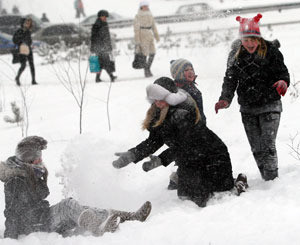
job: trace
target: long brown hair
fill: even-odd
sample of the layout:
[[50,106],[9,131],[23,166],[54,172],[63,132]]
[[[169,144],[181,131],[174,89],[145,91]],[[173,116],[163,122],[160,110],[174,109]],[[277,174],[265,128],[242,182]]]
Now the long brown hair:
[[[146,114],[146,118],[144,120],[142,124],[142,128],[143,130],[151,128],[150,127],[150,125],[155,116],[157,112],[157,108],[155,104],[156,103],[153,103],[148,110]],[[160,116],[158,120],[157,120],[153,126],[153,127],[157,127],[162,124],[166,117],[169,109],[169,105],[167,105],[167,106],[160,110]]]
[[[248,37],[251,38],[253,40],[257,40],[258,42],[257,52],[258,54],[261,58],[265,58],[267,51],[267,47],[266,43],[264,39],[260,37]],[[242,45],[243,44],[241,44],[238,50],[235,55],[236,60],[241,52],[242,46]]]
[[[150,125],[155,116],[157,112],[157,108],[155,104],[156,103],[153,103],[148,110],[146,114],[146,118],[144,120],[142,124],[142,130],[149,129],[150,127]],[[160,110],[160,114],[159,118],[155,123],[153,126],[153,127],[157,127],[161,125],[165,119],[167,115],[169,109],[169,105],[167,105],[167,106]],[[191,97],[188,98],[192,101],[193,107],[194,107],[196,116],[195,123],[196,125],[201,119],[201,117],[200,112],[195,100]]]

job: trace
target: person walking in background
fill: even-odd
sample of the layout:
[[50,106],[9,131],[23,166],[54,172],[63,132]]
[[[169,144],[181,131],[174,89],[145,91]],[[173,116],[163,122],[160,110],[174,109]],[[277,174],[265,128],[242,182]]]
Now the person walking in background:
[[33,26],[33,22],[31,18],[27,17],[28,18],[22,18],[21,21],[21,28],[20,28],[14,33],[13,37],[13,41],[14,43],[17,47],[19,51],[19,57],[21,65],[18,71],[17,75],[15,79],[17,85],[20,86],[20,77],[26,67],[26,61],[28,60],[29,65],[32,79],[32,85],[37,85],[37,83],[35,77],[35,69],[33,57],[32,46],[31,48],[32,43],[31,32]]
[[155,21],[149,9],[149,1],[141,1],[139,5],[140,7],[138,12],[134,20],[134,35],[136,50],[137,53],[142,53],[146,58],[146,64],[144,70],[145,77],[149,77],[153,76],[153,75],[150,69],[154,59],[156,51],[155,48],[154,37],[158,43],[160,39],[156,26]]
[[46,13],[43,13],[41,19],[41,21],[45,23],[48,22],[49,22],[49,20],[47,16],[46,17]]
[[79,18],[80,18],[80,14],[81,15],[84,17],[86,16],[84,10],[84,8],[82,0],[75,0],[74,3],[74,7],[76,11],[76,16],[74,17]]
[[15,5],[13,5],[12,12],[14,14],[19,15],[20,13],[19,8]]
[[5,201],[5,208],[4,215],[6,219],[5,226],[4,237],[16,239],[21,235],[27,235],[33,232],[56,232],[64,236],[77,235],[82,234],[87,231],[96,236],[100,236],[105,232],[113,232],[118,228],[119,222],[123,222],[129,220],[145,221],[151,211],[151,203],[146,201],[137,212],[128,212],[116,210],[95,208],[81,205],[80,203],[72,198],[67,198],[54,205],[50,206],[49,202],[46,199],[49,194],[49,191],[47,183],[48,171],[43,163],[42,156],[42,150],[46,149],[47,145],[47,141],[43,138],[38,136],[29,136],[20,141],[16,147],[15,156],[9,157],[6,162],[0,162],[0,180],[5,183],[4,187]]
[[[191,62],[185,59],[178,59],[176,60],[172,60],[170,63],[170,71],[173,78],[177,87],[182,89],[189,93],[191,96],[195,101],[198,107],[200,113],[201,119],[204,124],[206,124],[206,117],[204,113],[203,107],[203,103],[202,94],[198,88],[196,87],[196,83],[195,81],[197,77],[194,70],[193,66]],[[177,173],[173,172],[170,176],[170,182],[168,188],[170,190],[172,190],[177,189],[178,177]]]
[[[148,100],[151,104],[143,124],[143,129],[147,129],[150,132],[148,138],[135,147],[123,153],[116,153],[119,158],[112,163],[115,168],[123,168],[132,162],[137,163],[150,155],[150,161],[143,162],[143,171],[149,171],[160,166],[167,166],[175,160],[178,165],[178,184],[177,195],[181,199],[194,201],[199,207],[204,207],[211,196],[213,192],[229,190],[236,186],[239,194],[245,190],[247,183],[245,174],[240,174],[235,183],[232,174],[232,169],[230,157],[226,146],[220,138],[209,129],[205,125],[202,120],[196,103],[189,94],[182,90],[177,88],[173,80],[166,77],[161,77],[152,84],[147,86],[146,91]],[[165,144],[169,147],[158,156],[151,155]]]
[[3,15],[7,15],[8,14],[6,9],[4,8],[2,9],[0,14]]
[[241,18],[239,15],[236,19],[240,24],[239,32],[241,40],[235,41],[232,50],[229,55],[221,96],[215,106],[216,114],[221,109],[228,108],[232,101],[235,91],[237,91],[238,99],[242,120],[251,148],[254,157],[261,175],[264,180],[272,180],[278,176],[278,161],[276,147],[276,138],[282,110],[281,96],[284,96],[290,83],[290,79],[288,70],[284,63],[284,59],[282,54],[279,50],[280,45],[278,41],[274,42],[268,41],[261,37],[259,26],[259,20],[263,15],[259,14],[253,18]]
[[91,32],[91,52],[96,54],[98,57],[101,70],[96,75],[96,82],[101,82],[100,76],[103,69],[106,70],[109,75],[112,83],[117,77],[112,73],[115,72],[115,64],[112,58],[112,45],[110,33],[108,24],[107,19],[109,15],[108,11],[104,10],[100,10],[97,15],[98,17],[95,23],[93,24]]

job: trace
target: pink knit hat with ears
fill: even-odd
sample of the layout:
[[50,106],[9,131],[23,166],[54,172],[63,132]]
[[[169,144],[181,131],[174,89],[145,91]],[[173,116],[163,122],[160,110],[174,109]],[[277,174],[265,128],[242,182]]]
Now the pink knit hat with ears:
[[239,16],[236,17],[236,20],[241,23],[240,24],[239,33],[241,38],[244,37],[261,37],[261,35],[259,27],[259,21],[262,17],[262,15],[260,13],[255,16],[256,17],[250,18],[243,18]]

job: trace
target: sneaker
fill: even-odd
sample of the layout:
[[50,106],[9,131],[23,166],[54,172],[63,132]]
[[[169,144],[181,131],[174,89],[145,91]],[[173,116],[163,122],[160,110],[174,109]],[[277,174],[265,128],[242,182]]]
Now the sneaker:
[[245,192],[248,187],[247,178],[246,174],[240,173],[235,181],[235,183],[234,184],[237,191],[238,196],[239,195],[243,192]]
[[140,209],[135,212],[133,216],[134,218],[134,220],[139,220],[137,221],[144,222],[146,220],[150,213],[152,208],[152,206],[151,202],[147,201],[140,207]]

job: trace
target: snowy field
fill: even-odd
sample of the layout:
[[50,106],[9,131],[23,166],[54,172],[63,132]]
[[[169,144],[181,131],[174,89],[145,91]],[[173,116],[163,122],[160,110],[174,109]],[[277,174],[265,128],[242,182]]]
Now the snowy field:
[[[144,78],[143,71],[130,68],[133,57],[121,49],[121,55],[116,57],[117,81],[110,85],[108,76],[104,71],[102,77],[104,82],[95,84],[93,74],[87,73],[88,78],[83,115],[83,133],[79,135],[79,111],[74,98],[62,85],[56,75],[62,76],[58,71],[65,63],[61,62],[50,65],[41,65],[45,61],[35,54],[35,60],[38,86],[30,86],[31,77],[28,66],[21,78],[22,88],[26,93],[29,111],[29,122],[28,135],[40,135],[48,140],[48,149],[43,152],[43,159],[49,170],[50,203],[54,204],[67,196],[73,196],[83,204],[106,208],[111,208],[135,211],[146,199],[152,202],[153,210],[146,222],[126,222],[113,234],[105,234],[101,237],[83,236],[63,238],[57,234],[35,233],[17,240],[0,239],[0,244],[65,244],[154,244],[163,245],[167,244],[250,245],[296,245],[300,243],[299,225],[300,215],[300,161],[292,157],[290,148],[291,140],[300,130],[299,119],[300,98],[295,99],[290,93],[296,91],[291,87],[283,100],[283,110],[277,141],[280,178],[267,182],[262,181],[255,163],[242,124],[236,97],[230,108],[215,114],[214,105],[219,97],[228,53],[230,49],[230,42],[223,42],[213,47],[187,47],[183,42],[180,48],[168,50],[158,49],[152,68],[154,78]],[[115,152],[125,151],[137,144],[147,137],[147,132],[141,131],[141,123],[149,106],[146,100],[145,87],[161,76],[170,76],[169,61],[178,58],[185,58],[191,61],[198,76],[197,83],[203,95],[205,112],[209,128],[219,135],[228,146],[232,161],[234,176],[241,172],[248,176],[249,190],[238,197],[229,192],[216,194],[208,203],[207,207],[200,208],[190,201],[182,201],[177,198],[176,191],[168,191],[169,174],[176,168],[171,164],[168,168],[161,167],[147,173],[143,172],[141,163],[118,170],[112,167]],[[14,153],[16,144],[22,139],[21,127],[4,122],[3,117],[11,114],[10,102],[16,101],[18,105],[22,104],[20,89],[15,85],[14,78],[19,65],[11,65],[11,55],[1,55],[0,60],[0,159],[5,160]],[[299,54],[300,24],[273,27],[272,30],[262,29],[262,35],[268,39],[278,38],[281,43],[281,50],[290,73],[292,84],[300,80],[300,59]],[[7,5],[17,4],[39,16],[47,9],[51,20],[60,21],[58,15],[75,22],[73,5],[73,1],[56,0],[46,3],[36,0],[10,0]],[[123,1],[112,0],[103,2],[103,7],[126,16],[133,16],[137,9],[138,1],[129,0]],[[175,1],[153,0],[153,12],[158,15],[172,12],[170,5],[174,2],[178,5],[186,2],[179,0]],[[265,18],[271,21],[277,22],[290,15],[286,12],[265,14],[261,21]],[[89,14],[97,12],[99,8],[95,1],[85,0],[86,10]],[[228,5],[257,4],[262,1],[223,1]],[[3,183],[0,187],[0,213],[4,208]],[[108,107],[111,127],[109,132],[106,101],[109,89],[111,89]],[[3,236],[5,218],[1,212],[0,219],[0,235]],[[233,16],[222,20],[230,26],[237,24]],[[72,66],[75,71],[73,79],[78,78],[78,63],[72,62]],[[80,62],[82,74],[87,66],[87,60]],[[64,2],[68,8],[56,8]],[[216,5],[220,1],[211,1]],[[186,23],[187,31],[190,23]],[[234,39],[238,35],[234,32]],[[263,1],[269,3],[275,1]]]

